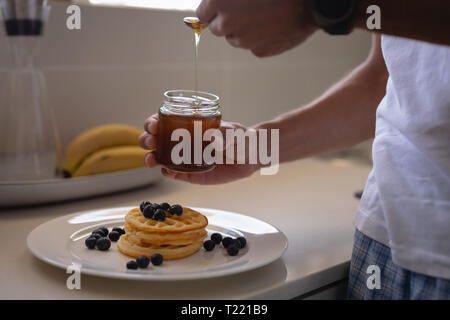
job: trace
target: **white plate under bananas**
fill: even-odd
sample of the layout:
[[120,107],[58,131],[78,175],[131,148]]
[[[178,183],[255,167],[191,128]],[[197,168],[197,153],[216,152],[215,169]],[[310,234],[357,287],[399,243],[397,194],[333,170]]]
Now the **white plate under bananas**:
[[66,200],[83,198],[126,190],[150,184],[155,181],[161,176],[159,168],[154,169],[142,168],[125,170],[110,173],[65,179],[62,178],[58,179],[31,181],[19,182],[0,182],[0,207],[7,207],[31,205],[62,201]]
[[0,182],[0,206],[20,206],[52,202],[87,197],[120,191],[141,186],[153,182],[160,174],[158,169],[148,169],[144,167],[144,156],[148,151],[138,146],[138,138],[143,131],[134,127],[121,124],[107,124],[94,127],[81,133],[70,142],[65,151],[64,162],[64,168],[65,176],[70,177],[65,179],[61,178],[34,181]]

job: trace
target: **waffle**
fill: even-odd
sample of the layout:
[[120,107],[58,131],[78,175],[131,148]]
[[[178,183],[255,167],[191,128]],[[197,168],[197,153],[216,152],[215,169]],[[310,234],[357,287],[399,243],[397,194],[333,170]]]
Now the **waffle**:
[[205,228],[208,223],[207,218],[200,213],[189,208],[183,207],[183,213],[179,216],[170,214],[166,212],[166,217],[164,221],[158,221],[144,217],[139,208],[135,208],[129,211],[125,217],[125,224],[124,229],[126,234],[121,236],[118,242],[118,247],[119,251],[128,256],[135,258],[141,255],[144,255],[149,257],[156,253],[161,254],[165,260],[177,259],[186,257],[194,253],[203,245],[203,241],[207,234]]
[[181,216],[173,215],[166,215],[166,219],[163,221],[158,221],[151,219],[144,218],[138,207],[133,209],[125,216],[125,222],[137,230],[148,232],[165,232],[172,233],[183,232],[207,227],[208,222],[207,218],[200,213],[189,208],[183,207],[183,213]]
[[163,245],[167,244],[174,245],[183,245],[190,244],[194,242],[203,240],[207,235],[206,229],[199,229],[191,230],[184,232],[171,233],[163,232],[147,232],[139,231],[135,229],[127,223],[124,227],[125,232],[131,237],[129,238],[135,238],[144,244],[148,244]]
[[172,245],[159,246],[155,245],[138,243],[133,242],[127,234],[121,236],[117,244],[119,251],[128,256],[135,258],[139,256],[144,255],[149,257],[156,253],[161,254],[165,260],[170,260],[183,258],[195,253],[198,249],[202,247],[202,240],[185,245],[176,246]]

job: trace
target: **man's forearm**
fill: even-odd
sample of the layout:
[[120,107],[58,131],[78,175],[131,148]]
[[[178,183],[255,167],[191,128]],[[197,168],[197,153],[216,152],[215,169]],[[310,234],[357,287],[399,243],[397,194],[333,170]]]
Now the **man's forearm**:
[[330,89],[320,98],[307,106],[282,115],[273,120],[259,124],[254,128],[279,129],[280,147],[280,162],[286,162],[320,154],[340,150],[357,144],[374,136],[376,108],[383,97],[385,93],[387,74],[385,67],[369,66],[365,64],[356,69],[347,77]]
[[368,29],[366,23],[369,16],[366,11],[370,5],[376,5],[380,7],[381,15],[381,30],[371,30],[380,33],[430,42],[439,44],[450,45],[450,1],[446,0],[360,0],[359,7],[355,19],[355,27],[366,30]]

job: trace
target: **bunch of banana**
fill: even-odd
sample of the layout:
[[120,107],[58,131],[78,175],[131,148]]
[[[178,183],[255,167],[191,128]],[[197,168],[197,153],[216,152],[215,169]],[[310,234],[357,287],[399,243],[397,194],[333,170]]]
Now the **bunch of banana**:
[[65,153],[64,171],[66,176],[76,177],[117,171],[136,168],[144,166],[143,158],[147,151],[138,146],[138,138],[142,131],[131,126],[119,124],[108,124],[92,128],[78,135],[68,146]]

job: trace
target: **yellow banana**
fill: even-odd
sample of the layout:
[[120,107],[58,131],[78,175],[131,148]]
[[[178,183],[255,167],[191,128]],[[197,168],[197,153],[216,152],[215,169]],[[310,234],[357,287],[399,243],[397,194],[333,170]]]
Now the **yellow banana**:
[[67,147],[65,155],[64,170],[68,172],[73,173],[82,161],[91,154],[96,151],[105,148],[123,145],[138,145],[138,138],[142,131],[134,127],[120,124],[106,124],[108,125],[103,125],[92,128],[78,135]]
[[112,147],[99,150],[93,153],[86,158],[73,173],[73,177],[83,176],[111,172],[142,167],[144,166],[144,156],[148,151],[143,149],[138,146],[119,146],[117,147]]

